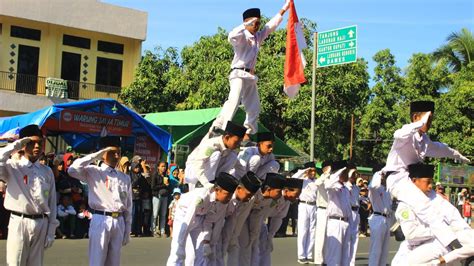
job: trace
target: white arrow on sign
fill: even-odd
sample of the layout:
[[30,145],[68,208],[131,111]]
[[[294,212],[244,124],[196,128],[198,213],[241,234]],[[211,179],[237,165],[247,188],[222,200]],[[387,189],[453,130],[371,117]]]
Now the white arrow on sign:
[[354,34],[354,33],[351,29],[348,33],[349,37],[352,38]]
[[349,44],[350,47],[352,48],[354,46],[354,42],[352,40]]
[[321,64],[325,62],[326,61],[325,57],[321,57],[319,61]]

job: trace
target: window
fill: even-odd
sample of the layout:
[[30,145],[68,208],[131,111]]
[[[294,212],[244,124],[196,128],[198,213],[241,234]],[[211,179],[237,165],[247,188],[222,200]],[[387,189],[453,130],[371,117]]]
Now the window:
[[2,23],[0,23],[0,35],[2,35]]
[[39,41],[41,40],[41,31],[39,30],[28,28],[26,28],[18,26],[13,26],[12,24],[11,29],[11,37],[14,37],[27,39]]
[[112,53],[119,54],[123,54],[124,46],[123,44],[114,43],[110,42],[102,41],[98,41],[98,49],[99,51]]
[[107,58],[97,57],[96,83],[96,84],[100,85],[104,85],[117,87],[121,88],[122,74],[122,60],[118,60],[112,59]]
[[91,43],[90,39],[80,37],[69,35],[64,34],[63,37],[63,45],[71,46],[80,48],[89,49],[90,49],[90,45]]

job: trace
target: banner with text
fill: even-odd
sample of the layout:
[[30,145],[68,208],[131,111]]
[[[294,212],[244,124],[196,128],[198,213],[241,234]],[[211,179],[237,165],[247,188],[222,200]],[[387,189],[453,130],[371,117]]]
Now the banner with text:
[[132,121],[130,118],[122,116],[112,116],[98,113],[77,111],[75,110],[62,110],[60,115],[59,126],[59,130],[71,132],[84,133],[101,133],[101,135],[111,135],[128,136],[132,134]]
[[138,155],[144,159],[153,171],[156,169],[156,166],[160,159],[161,151],[160,153],[161,150],[159,146],[153,139],[146,135],[141,134],[136,136],[134,152],[134,155]]

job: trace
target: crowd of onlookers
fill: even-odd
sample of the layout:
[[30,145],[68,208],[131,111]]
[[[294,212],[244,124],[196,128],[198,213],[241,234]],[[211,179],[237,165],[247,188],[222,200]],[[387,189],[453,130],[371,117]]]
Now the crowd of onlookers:
[[[130,176],[132,183],[132,199],[133,203],[132,218],[132,236],[138,237],[145,236],[167,237],[171,235],[173,215],[173,210],[181,194],[189,191],[184,179],[184,170],[176,165],[169,165],[165,162],[160,162],[156,165],[150,165],[139,156],[133,156],[131,160],[127,157],[122,157],[116,169],[125,173]],[[86,184],[68,175],[67,169],[77,157],[74,153],[66,153],[61,155],[48,154],[41,157],[40,162],[51,167],[56,181],[57,201],[57,217],[60,223],[56,233],[57,238],[84,238],[88,236],[89,222],[92,216],[88,209],[88,188]],[[368,224],[368,219],[372,212],[368,189],[368,180],[360,177],[355,181],[360,190],[359,204],[360,226],[360,236],[367,236],[369,231]],[[457,206],[463,218],[470,224],[471,220],[471,203],[474,199],[464,187],[451,202]],[[287,216],[283,221],[282,225],[276,236],[286,236],[288,227],[291,220],[291,235],[296,236],[298,201],[290,206]],[[0,238],[6,238],[9,214],[3,207],[3,197],[0,197]],[[436,192],[448,200],[443,186],[437,182],[435,188]]]
[[[125,173],[130,176],[132,183],[132,198],[133,202],[132,219],[132,237],[149,236],[166,237],[170,235],[172,225],[173,211],[180,194],[188,191],[188,186],[184,181],[184,170],[175,165],[169,165],[165,162],[160,162],[157,166],[149,165],[137,155],[130,160],[126,157],[122,157],[116,169]],[[69,176],[67,170],[78,156],[71,152],[58,155],[53,154],[43,155],[39,158],[40,163],[47,165],[51,168],[55,178],[57,201],[57,217],[60,223],[56,233],[56,237],[65,239],[86,238],[89,230],[89,223],[92,215],[88,207],[88,188],[87,184]],[[6,238],[9,215],[8,211],[3,208],[3,197],[0,197],[0,238]]]

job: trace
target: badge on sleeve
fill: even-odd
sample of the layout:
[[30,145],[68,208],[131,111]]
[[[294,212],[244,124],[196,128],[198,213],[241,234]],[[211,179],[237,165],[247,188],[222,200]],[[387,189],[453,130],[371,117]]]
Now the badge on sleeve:
[[211,156],[214,151],[215,150],[211,147],[208,147],[205,152],[205,155],[209,157],[210,156]]
[[200,206],[203,202],[203,199],[202,198],[198,198],[196,201],[196,206]]
[[44,195],[47,199],[48,198],[50,193],[49,190],[44,190]]
[[401,215],[402,219],[407,220],[409,219],[410,215],[410,211],[408,209],[404,209],[403,211],[402,209]]

